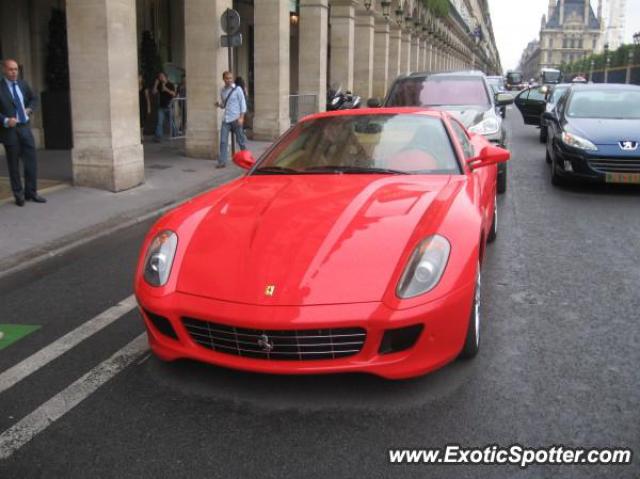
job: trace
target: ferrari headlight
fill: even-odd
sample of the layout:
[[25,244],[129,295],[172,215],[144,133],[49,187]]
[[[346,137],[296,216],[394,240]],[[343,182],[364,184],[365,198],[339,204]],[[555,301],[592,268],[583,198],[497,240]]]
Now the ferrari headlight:
[[500,125],[496,117],[492,115],[484,119],[479,123],[468,128],[471,132],[483,135],[491,135],[496,133],[499,131]]
[[174,232],[166,230],[157,234],[149,247],[145,258],[144,267],[144,278],[151,286],[163,286],[168,280],[176,250],[178,238]]
[[438,283],[443,273],[447,263],[450,251],[450,244],[444,237],[437,235],[433,235],[422,241],[415,249],[408,263],[397,287],[397,295],[401,298],[410,298],[427,292],[435,287]]
[[580,137],[567,132],[563,132],[561,136],[563,142],[567,145],[571,147],[584,150],[597,151],[598,148],[590,141],[586,139]]

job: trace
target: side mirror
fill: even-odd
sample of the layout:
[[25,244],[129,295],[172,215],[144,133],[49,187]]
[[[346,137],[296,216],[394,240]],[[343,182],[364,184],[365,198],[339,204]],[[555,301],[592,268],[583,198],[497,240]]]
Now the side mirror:
[[497,107],[498,106],[503,106],[514,103],[514,98],[511,94],[507,93],[498,93],[495,95]]
[[233,157],[233,162],[240,167],[244,169],[250,169],[254,165],[256,160],[253,156],[250,150],[241,150],[236,153]]
[[507,150],[499,147],[491,146],[485,146],[477,157],[471,158],[467,160],[467,163],[471,169],[474,169],[508,161],[510,158],[510,152]]
[[369,98],[367,102],[367,107],[372,108],[378,108],[382,107],[382,102],[380,98],[374,97],[373,98]]

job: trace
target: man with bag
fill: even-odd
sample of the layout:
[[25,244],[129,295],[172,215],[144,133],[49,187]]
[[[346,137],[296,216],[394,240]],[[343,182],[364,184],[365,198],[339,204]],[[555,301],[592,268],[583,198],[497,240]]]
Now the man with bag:
[[220,140],[220,148],[217,168],[224,168],[227,162],[229,133],[232,132],[235,136],[241,150],[246,150],[246,140],[243,127],[244,121],[244,116],[247,110],[246,102],[242,88],[238,88],[233,82],[233,74],[229,71],[223,72],[223,80],[225,84],[220,93],[220,101],[215,102],[217,107],[224,109],[224,114],[221,127]]

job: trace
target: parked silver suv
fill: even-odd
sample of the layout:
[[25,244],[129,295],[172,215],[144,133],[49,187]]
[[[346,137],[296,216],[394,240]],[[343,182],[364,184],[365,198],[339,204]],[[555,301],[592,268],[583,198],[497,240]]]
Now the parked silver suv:
[[[397,78],[392,85],[384,102],[384,107],[422,106],[445,110],[460,120],[470,132],[482,134],[490,141],[501,147],[509,149],[506,131],[500,114],[496,112],[496,108],[513,103],[513,96],[508,93],[499,92],[494,94],[484,74],[478,71],[461,71],[435,74],[417,73]],[[507,188],[507,175],[506,162],[498,166],[498,193],[505,193]]]

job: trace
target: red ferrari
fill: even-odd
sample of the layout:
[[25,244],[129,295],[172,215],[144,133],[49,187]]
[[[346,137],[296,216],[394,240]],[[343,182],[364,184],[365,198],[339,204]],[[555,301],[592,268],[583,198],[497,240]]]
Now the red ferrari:
[[496,179],[498,163],[509,160],[509,152],[489,144],[482,135],[468,133],[458,121],[443,112],[412,108],[388,108],[340,111],[309,116],[286,132],[257,162],[248,150],[237,153],[233,162],[248,170],[246,175],[186,203],[161,218],[150,230],[143,245],[135,280],[135,290],[153,352],[163,360],[189,358],[226,367],[270,373],[299,374],[366,372],[392,379],[423,375],[459,357],[470,358],[477,354],[480,338],[481,268],[487,242],[494,240],[497,230]]

